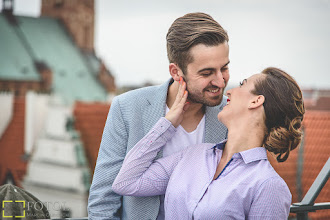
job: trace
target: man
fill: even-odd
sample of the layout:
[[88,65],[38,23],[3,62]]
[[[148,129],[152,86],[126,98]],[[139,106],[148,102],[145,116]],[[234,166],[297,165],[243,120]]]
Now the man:
[[120,169],[126,154],[152,127],[173,105],[179,86],[180,80],[185,80],[188,94],[188,108],[183,115],[183,119],[173,138],[167,142],[159,156],[166,156],[185,148],[186,146],[204,142],[214,143],[223,140],[226,136],[227,131],[224,125],[218,122],[217,117],[218,113],[226,103],[223,93],[229,79],[229,72],[228,68],[229,58],[228,36],[221,26],[209,15],[202,13],[190,13],[175,20],[167,34],[167,50],[169,62],[169,71],[172,78],[162,85],[143,88],[126,93],[114,98],[108,116],[104,130],[90,193],[88,207],[89,219],[164,219],[163,196],[147,197],[121,197],[112,191],[111,186]]

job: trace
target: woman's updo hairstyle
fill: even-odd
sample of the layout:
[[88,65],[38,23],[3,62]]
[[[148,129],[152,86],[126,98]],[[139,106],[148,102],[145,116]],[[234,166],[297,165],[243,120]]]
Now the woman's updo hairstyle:
[[251,92],[256,95],[262,95],[266,98],[263,105],[265,113],[265,123],[267,131],[264,139],[263,146],[269,151],[277,155],[277,162],[283,162],[288,158],[290,151],[296,148],[300,144],[302,137],[301,125],[305,111],[303,102],[302,93],[295,80],[285,72],[277,68],[271,67],[263,70],[262,73],[266,76],[255,83],[255,89]]

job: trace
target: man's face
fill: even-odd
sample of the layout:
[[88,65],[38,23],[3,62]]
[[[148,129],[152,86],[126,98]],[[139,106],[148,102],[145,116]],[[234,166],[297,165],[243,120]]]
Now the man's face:
[[214,46],[206,46],[202,44],[199,44],[191,48],[190,51],[194,61],[188,64],[186,73],[183,77],[187,83],[188,97],[188,101],[195,103],[199,103],[208,106],[215,106],[220,104],[223,96],[224,89],[226,86],[229,79],[229,71],[228,67],[229,61],[229,47],[227,42]]

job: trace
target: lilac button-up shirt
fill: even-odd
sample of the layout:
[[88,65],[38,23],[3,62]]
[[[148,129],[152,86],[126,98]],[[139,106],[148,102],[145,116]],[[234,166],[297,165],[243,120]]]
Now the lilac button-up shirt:
[[291,202],[291,194],[285,182],[274,170],[267,159],[266,150],[261,146],[234,154],[231,160],[219,176],[213,180],[226,141],[216,144],[200,144],[166,157],[154,161],[157,153],[173,135],[176,130],[168,120],[161,118],[145,137],[127,154],[122,167],[112,186],[115,192],[122,195],[143,196],[165,195],[165,219],[287,219]]

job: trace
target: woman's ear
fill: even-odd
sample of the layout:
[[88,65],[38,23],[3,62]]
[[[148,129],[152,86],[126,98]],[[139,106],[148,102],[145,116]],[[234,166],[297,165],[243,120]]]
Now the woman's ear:
[[249,105],[249,109],[259,108],[257,107],[262,106],[265,100],[265,97],[262,95],[258,95],[256,96],[252,99],[251,100],[250,104]]
[[178,66],[178,65],[174,63],[170,63],[169,66],[169,70],[170,74],[174,80],[174,81],[178,81],[180,80],[180,76],[182,76],[183,75],[181,70]]

